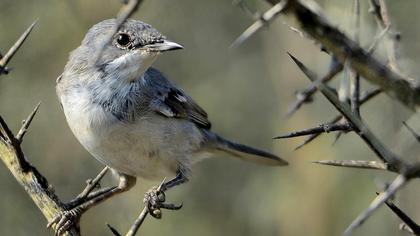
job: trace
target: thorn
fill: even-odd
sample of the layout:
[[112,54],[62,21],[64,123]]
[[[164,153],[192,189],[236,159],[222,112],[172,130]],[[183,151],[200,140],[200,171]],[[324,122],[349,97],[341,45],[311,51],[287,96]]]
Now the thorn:
[[344,132],[345,131],[340,131],[336,133],[334,141],[333,141],[332,145],[333,147],[342,135]]
[[115,236],[121,236],[121,234],[113,227],[109,224],[108,223],[106,224],[109,229],[114,235]]
[[[293,61],[299,68],[312,82],[317,81],[318,81],[317,76],[311,71],[299,60],[290,53],[288,51],[287,53],[289,56]],[[320,83],[316,83],[317,86]]]
[[319,161],[314,161],[313,163],[317,164],[333,166],[342,167],[356,168],[367,169],[388,170],[387,165],[381,162],[373,161],[353,160],[321,160]]
[[311,141],[315,140],[318,136],[322,134],[323,133],[316,133],[318,134],[313,134],[309,136],[308,137],[308,138],[304,140],[304,142],[296,147],[295,147],[294,151],[298,151],[296,150],[300,149],[311,142]]
[[32,112],[28,117],[23,123],[23,124],[18,133],[16,136],[16,140],[20,143],[22,143],[24,135],[25,135],[32,121],[38,110],[40,106],[41,102],[39,102],[36,106]]
[[35,20],[26,30],[19,38],[15,43],[4,56],[0,60],[0,74],[5,72],[4,71],[6,70],[6,72],[8,71],[5,67],[18,50],[23,44],[29,35],[36,24],[37,24],[38,20]]

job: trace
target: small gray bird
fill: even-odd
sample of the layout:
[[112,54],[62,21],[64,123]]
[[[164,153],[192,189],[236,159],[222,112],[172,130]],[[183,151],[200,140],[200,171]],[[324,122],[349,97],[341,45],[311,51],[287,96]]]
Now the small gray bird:
[[[278,166],[287,165],[287,162],[270,153],[230,141],[212,132],[206,112],[188,95],[165,77],[161,72],[151,66],[161,52],[184,48],[180,45],[170,41],[150,25],[137,20],[127,20],[108,45],[103,46],[115,24],[115,19],[100,22],[91,28],[78,48],[72,52],[63,73],[57,81],[57,93],[70,128],[79,141],[94,157],[117,173],[119,178],[118,186],[99,193],[95,196],[91,196],[89,202],[81,204],[54,219],[49,225],[56,224],[57,235],[63,232],[71,225],[72,220],[78,219],[82,212],[110,197],[127,190],[134,185],[137,177],[148,179],[160,179],[167,176],[176,176],[175,178],[163,184],[161,189],[154,188],[145,195],[145,202],[149,207],[151,214],[157,217],[155,210],[160,208],[179,209],[175,205],[164,203],[163,192],[169,188],[187,181],[192,164],[216,153],[224,153],[234,157],[260,164]],[[95,56],[103,49],[99,57]]]

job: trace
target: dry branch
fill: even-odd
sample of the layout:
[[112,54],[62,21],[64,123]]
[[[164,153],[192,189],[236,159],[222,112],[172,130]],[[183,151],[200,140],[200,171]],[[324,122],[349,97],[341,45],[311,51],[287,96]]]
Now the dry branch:
[[[365,50],[332,25],[326,18],[321,11],[316,11],[311,8],[307,5],[317,5],[311,0],[306,1],[296,0],[284,0],[287,4],[283,12],[286,14],[294,16],[299,24],[302,30],[323,45],[326,49],[337,57],[339,61],[343,64],[347,61],[353,70],[369,81],[381,87],[389,95],[396,98],[409,108],[413,109],[420,104],[420,86],[419,82],[413,79],[405,77],[393,71],[373,57]],[[266,0],[271,3],[276,3],[279,1],[273,0]]]
[[[1,129],[0,132],[3,140],[0,140],[0,157],[6,166],[16,179],[29,195],[41,211],[47,220],[51,220],[57,214],[65,210],[65,206],[54,193],[53,189],[49,184],[46,178],[33,166],[25,159],[25,156],[20,146],[21,141],[16,138],[1,117],[0,118]],[[65,235],[77,236],[80,235],[78,227],[72,227]],[[29,128],[27,127],[23,129]]]
[[[420,178],[420,163],[409,164],[386,148],[380,141],[366,126],[358,114],[354,112],[348,104],[340,102],[336,94],[323,83],[318,84],[318,88],[322,93],[342,114],[347,120],[354,127],[355,131],[386,166],[387,170],[401,174],[393,181],[393,182],[383,195],[382,194],[375,199],[367,209],[358,216],[346,230],[345,233],[348,234],[352,232],[355,228],[359,226],[377,209],[401,188],[412,178]],[[313,82],[317,80],[317,76],[304,65],[296,58],[290,55],[293,60],[307,77]]]

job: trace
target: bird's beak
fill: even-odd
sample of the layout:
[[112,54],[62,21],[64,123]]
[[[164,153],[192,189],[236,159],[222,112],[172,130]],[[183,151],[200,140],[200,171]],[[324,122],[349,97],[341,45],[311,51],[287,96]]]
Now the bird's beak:
[[145,47],[152,51],[158,52],[162,52],[174,50],[183,49],[183,46],[177,43],[171,41],[165,40],[161,43],[156,43],[144,46]]

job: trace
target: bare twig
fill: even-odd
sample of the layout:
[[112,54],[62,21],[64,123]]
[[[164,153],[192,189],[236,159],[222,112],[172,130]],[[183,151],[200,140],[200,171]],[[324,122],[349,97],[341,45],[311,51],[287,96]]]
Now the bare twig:
[[37,21],[34,21],[28,28],[19,38],[15,43],[3,57],[1,57],[0,62],[0,75],[3,73],[7,73],[6,65],[8,64],[11,59],[23,44],[31,32],[35,25],[36,25]]
[[265,26],[266,26],[276,18],[283,10],[286,4],[286,2],[280,2],[276,4],[263,14],[262,14],[260,18],[249,27],[231,44],[230,48],[233,49],[237,47],[241,44],[246,40],[256,33]]
[[[93,190],[99,186],[100,182],[105,175],[109,170],[109,167],[104,167],[100,173],[92,180],[93,179],[89,179],[85,182],[87,182],[87,184],[83,191],[75,198],[68,203],[66,203],[66,208],[71,209],[79,205],[85,201],[87,201],[92,197],[100,195],[101,193],[109,191],[110,187],[102,189],[96,192],[92,193]],[[91,192],[94,196],[90,196]]]
[[[389,30],[385,41],[388,60],[388,63],[391,69],[398,73],[401,73],[399,66],[397,62],[397,52],[398,44],[401,38],[400,33]],[[374,15],[378,25],[382,29],[390,28],[391,24],[389,17],[388,10],[386,4],[384,0],[370,0],[371,10],[372,14]]]
[[309,87],[304,90],[300,92],[298,92],[297,91],[296,100],[289,109],[286,116],[289,117],[293,115],[302,105],[311,101],[312,99],[313,93],[314,95],[317,90],[317,83],[324,83],[328,82],[332,79],[339,73],[342,71],[343,67],[336,59],[335,57],[332,57],[330,64],[330,68],[326,75],[323,77],[318,81],[312,83]]
[[137,232],[140,227],[145,219],[148,213],[148,209],[145,206],[135,221],[130,228],[126,236],[134,236]]
[[85,188],[77,197],[82,199],[86,198],[89,194],[90,193],[97,187],[99,183],[105,175],[109,170],[109,167],[104,167],[100,173],[92,180],[88,180],[87,182],[87,186]]
[[372,43],[368,49],[367,50],[368,54],[372,54],[376,49],[379,43],[384,37],[387,33],[389,29],[389,27],[384,28],[381,32],[380,32],[376,35]]
[[366,210],[361,213],[350,225],[345,231],[344,234],[348,235],[350,234],[358,227],[377,209],[390,198],[401,188],[407,183],[407,178],[403,175],[399,175],[391,184],[386,191],[377,196],[375,199]]
[[[288,117],[292,116],[303,104],[311,102],[313,94],[315,94],[317,90],[316,84],[312,83],[309,87],[302,91],[296,92],[296,100],[291,106],[288,111],[286,115]],[[325,83],[332,79],[339,73],[343,70],[343,66],[338,62],[336,58],[332,55],[329,72],[322,78],[320,82]],[[377,35],[369,47],[368,52],[371,53],[375,50],[380,40],[382,39],[389,27]],[[353,90],[352,94],[355,93],[355,97],[353,99],[353,104],[357,103],[355,98],[360,97],[360,94],[356,94],[356,87],[360,87],[360,78],[356,81],[358,82],[353,87],[355,90]],[[359,107],[361,102],[359,101]],[[358,89],[360,92],[360,88]]]
[[[363,95],[362,96],[360,100],[360,105],[362,105],[382,92],[381,91],[380,89],[377,89],[367,92]],[[315,139],[323,133],[317,133],[309,136],[305,139],[303,143],[296,147],[295,150],[299,149],[301,148]],[[332,119],[328,122],[325,124],[331,125],[336,123],[343,119],[342,115],[339,115]],[[337,134],[338,135],[340,132]]]
[[303,130],[297,131],[292,132],[287,134],[275,137],[272,139],[282,139],[296,137],[314,134],[323,133],[327,133],[335,131],[351,131],[352,129],[351,125],[346,122],[347,123],[341,124],[335,124],[337,123],[331,124],[321,124],[320,126]]
[[[136,235],[137,232],[141,226],[145,219],[149,213],[149,210],[147,205],[146,205],[141,212],[130,228],[126,235],[127,236],[132,236]],[[121,236],[121,234],[114,228],[111,225],[107,224],[108,227],[114,235],[115,236]],[[163,186],[166,181],[166,178],[164,178],[159,185],[156,191],[158,192],[161,191],[161,190]],[[160,212],[160,209],[156,209],[154,210],[159,210]]]

